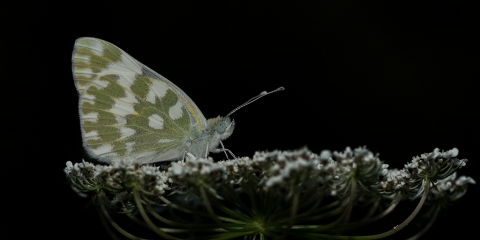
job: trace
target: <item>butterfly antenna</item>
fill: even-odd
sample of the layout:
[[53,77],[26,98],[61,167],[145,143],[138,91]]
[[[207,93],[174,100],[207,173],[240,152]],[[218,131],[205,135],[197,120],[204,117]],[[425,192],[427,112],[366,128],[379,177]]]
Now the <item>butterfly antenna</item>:
[[268,92],[264,91],[262,92],[258,95],[250,99],[246,102],[233,110],[227,115],[225,116],[228,117],[235,112],[240,109],[247,105],[248,105],[261,98],[267,95],[275,92],[282,91],[286,88],[283,87],[280,87],[275,90]]

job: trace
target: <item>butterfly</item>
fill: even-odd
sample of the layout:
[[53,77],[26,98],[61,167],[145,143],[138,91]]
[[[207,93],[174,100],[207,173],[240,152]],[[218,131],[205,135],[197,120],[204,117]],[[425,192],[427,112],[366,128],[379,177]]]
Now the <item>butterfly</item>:
[[232,133],[236,123],[228,117],[235,111],[268,94],[283,90],[283,86],[271,92],[263,92],[235,109],[225,117],[212,118],[207,120],[193,101],[178,87],[173,83],[141,63],[113,44],[100,39],[85,37],[76,40],[72,56],[72,69],[75,85],[79,95],[79,111],[83,144],[89,157],[108,163],[123,159],[132,160],[142,164],[181,159],[186,155],[206,158],[210,152],[225,152],[228,158],[227,152],[235,157],[231,151],[224,148],[222,141],[228,138]]

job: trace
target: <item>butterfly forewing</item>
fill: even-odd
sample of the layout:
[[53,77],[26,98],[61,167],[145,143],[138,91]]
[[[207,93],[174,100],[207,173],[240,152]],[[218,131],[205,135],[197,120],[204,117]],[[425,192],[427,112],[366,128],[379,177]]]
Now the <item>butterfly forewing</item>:
[[186,150],[186,142],[199,136],[206,124],[205,119],[197,107],[185,93],[172,83],[148,68],[111,43],[96,38],[81,38],[76,41],[72,58],[75,83],[80,96],[79,106],[84,144],[88,153],[93,157],[106,162],[122,159],[134,159],[140,163],[153,162],[180,158]]

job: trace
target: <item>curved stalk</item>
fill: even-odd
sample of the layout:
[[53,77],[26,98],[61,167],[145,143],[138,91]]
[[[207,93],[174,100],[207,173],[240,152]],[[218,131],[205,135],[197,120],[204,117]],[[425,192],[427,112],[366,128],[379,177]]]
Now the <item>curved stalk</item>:
[[233,229],[227,226],[222,222],[220,220],[213,210],[211,205],[208,199],[208,197],[203,187],[200,187],[200,190],[202,198],[207,209],[211,217],[214,221],[216,223],[221,227],[228,231],[232,232],[236,232],[239,230]]
[[421,199],[419,203],[415,209],[411,214],[405,221],[393,228],[393,229],[383,233],[375,235],[363,236],[338,236],[326,234],[307,233],[304,235],[311,237],[323,238],[330,239],[350,239],[363,240],[378,239],[387,237],[396,233],[408,225],[418,213],[422,207],[429,193],[430,189],[430,181],[427,179],[425,183],[426,185],[424,192]]
[[414,240],[418,239],[429,230],[437,218],[439,214],[441,208],[439,207],[441,206],[437,206],[434,211],[434,213],[427,225],[419,232],[415,235],[407,239],[408,240]]
[[311,229],[315,232],[318,232],[327,230],[332,228],[336,226],[344,220],[350,212],[353,206],[354,202],[356,198],[356,185],[357,185],[356,181],[352,181],[350,191],[350,198],[348,203],[343,211],[342,215],[333,222],[323,226],[320,226],[314,229]]
[[[101,211],[103,214],[104,220],[108,221],[112,227],[124,236],[130,239],[142,239],[131,234],[124,230],[114,221],[113,220],[108,213],[101,199],[99,198],[98,197],[98,201]],[[114,234],[113,236],[115,236]],[[108,228],[107,229],[108,231]]]
[[171,226],[185,228],[194,229],[198,229],[198,228],[206,230],[205,228],[217,229],[219,228],[214,228],[218,226],[214,224],[199,224],[183,223],[175,222],[165,218],[160,215],[154,211],[150,205],[148,205],[148,210],[151,215],[162,222]]
[[287,235],[288,236],[292,226],[294,224],[298,208],[299,202],[299,190],[297,189],[294,194],[293,196],[291,212],[289,220],[284,233],[282,237],[283,239],[287,239]]
[[167,234],[159,229],[150,219],[144,209],[142,204],[140,200],[140,196],[138,190],[134,189],[133,191],[135,203],[136,203],[137,208],[139,211],[142,217],[149,227],[157,234],[163,238],[168,239],[174,239],[176,240],[179,239],[172,236]]
[[388,208],[381,213],[371,218],[369,218],[355,222],[341,224],[341,225],[336,228],[339,229],[343,229],[347,228],[350,230],[352,230],[352,228],[357,228],[362,226],[376,221],[382,218],[387,215],[392,211],[393,211],[400,201],[399,199],[395,199]]

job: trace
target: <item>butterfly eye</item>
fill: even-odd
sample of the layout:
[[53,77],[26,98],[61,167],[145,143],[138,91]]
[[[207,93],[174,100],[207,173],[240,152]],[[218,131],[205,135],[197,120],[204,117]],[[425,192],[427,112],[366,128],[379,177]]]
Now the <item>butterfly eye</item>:
[[227,124],[224,119],[223,119],[219,121],[215,127],[215,131],[218,133],[223,134],[227,128]]
[[221,118],[223,119],[219,119],[221,120],[216,124],[215,129],[217,133],[221,134],[225,133],[226,130],[231,121],[230,118]]

